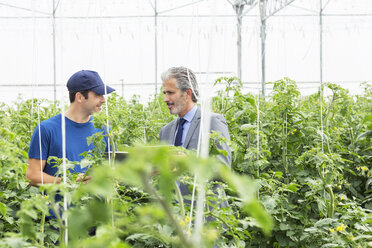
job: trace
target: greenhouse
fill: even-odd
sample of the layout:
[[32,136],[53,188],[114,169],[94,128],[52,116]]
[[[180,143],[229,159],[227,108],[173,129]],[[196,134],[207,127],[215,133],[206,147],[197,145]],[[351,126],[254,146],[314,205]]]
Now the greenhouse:
[[0,0],[1,53],[0,107],[0,247],[182,247],[186,248],[301,247],[372,247],[372,72],[370,62],[372,55],[372,2],[368,0],[183,0]]

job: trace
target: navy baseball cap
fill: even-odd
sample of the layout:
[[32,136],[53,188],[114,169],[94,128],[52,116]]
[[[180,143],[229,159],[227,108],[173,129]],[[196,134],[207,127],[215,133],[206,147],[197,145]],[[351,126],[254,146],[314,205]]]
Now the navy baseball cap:
[[[96,94],[103,95],[108,94],[116,90],[109,86],[104,84],[101,78],[97,72],[88,70],[82,70],[73,74],[70,78],[67,83],[67,87],[69,92],[77,92],[81,91],[90,90],[96,93]],[[105,90],[105,86],[106,88],[106,93]]]

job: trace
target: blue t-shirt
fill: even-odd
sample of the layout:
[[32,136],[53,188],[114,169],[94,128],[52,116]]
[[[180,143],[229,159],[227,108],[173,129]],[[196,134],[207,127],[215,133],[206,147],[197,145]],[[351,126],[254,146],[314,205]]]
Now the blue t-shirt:
[[[83,158],[83,156],[79,155],[94,148],[93,144],[87,145],[87,138],[95,133],[104,131],[104,130],[95,128],[92,122],[93,118],[91,117],[89,121],[85,123],[77,123],[65,117],[66,149],[66,158],[70,161],[80,162]],[[62,122],[62,115],[60,114],[40,123],[41,139],[42,160],[48,160],[48,157],[53,156],[60,158],[62,158]],[[30,148],[28,154],[30,158],[40,159],[39,134],[39,127],[36,127],[32,136],[30,144]],[[55,176],[58,170],[58,168],[46,163],[44,170],[44,172],[50,175]],[[74,172],[83,173],[87,170],[87,167],[81,168],[79,164],[75,164]],[[106,145],[107,143],[107,138],[105,137]]]

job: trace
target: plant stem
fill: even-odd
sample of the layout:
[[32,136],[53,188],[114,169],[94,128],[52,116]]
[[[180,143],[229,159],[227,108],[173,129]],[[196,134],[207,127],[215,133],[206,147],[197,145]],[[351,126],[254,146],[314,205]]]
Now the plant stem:
[[198,190],[198,195],[196,205],[195,224],[194,241],[194,245],[197,247],[204,247],[202,244],[201,235],[203,223],[204,215],[203,217],[204,212],[205,192],[205,183],[202,179],[200,180]]
[[[335,197],[331,186],[326,183],[328,182],[326,182],[323,174],[318,168],[318,172],[322,181],[325,186],[325,190],[330,194],[330,205],[329,205],[327,213],[329,218],[333,218],[334,214],[335,204]],[[320,167],[324,168],[324,164]]]
[[328,192],[330,195],[331,201],[330,206],[328,210],[328,216],[329,218],[333,218],[334,214],[334,207],[335,203],[334,194],[331,186],[328,185],[326,188]]
[[234,105],[231,105],[231,106],[224,110],[223,112],[226,116],[227,111],[228,111],[234,107]]
[[185,215],[184,204],[182,195],[178,186],[176,182],[175,185],[175,189],[177,198],[179,203],[180,209],[181,214],[182,218],[185,218]]
[[165,211],[174,227],[177,233],[181,240],[181,243],[183,247],[190,248],[194,247],[192,243],[191,244],[187,238],[186,238],[185,234],[179,224],[174,217],[172,212],[167,202],[158,195],[156,191],[149,183],[148,177],[146,175],[142,175],[142,182],[145,188],[148,192],[149,193],[154,196],[157,201],[158,201]]
[[44,244],[44,232],[45,218],[45,214],[46,213],[42,212],[41,222],[40,229],[41,236],[40,245],[43,246]]
[[286,155],[287,150],[286,140],[287,139],[285,129],[287,118],[286,119],[287,114],[285,109],[285,113],[283,115],[283,119],[282,132],[282,162],[284,166],[286,176],[287,174],[288,176],[288,171]]
[[234,228],[230,225],[228,224],[224,218],[222,218],[219,216],[210,211],[206,212],[206,215],[209,215],[217,219],[223,223],[230,231],[231,232],[235,242],[237,243],[238,241],[237,237],[236,237]]
[[52,209],[57,219],[58,225],[59,223],[60,233],[59,239],[60,245],[60,247],[66,247],[65,240],[64,238],[66,230],[60,215],[59,213],[58,204],[54,203]]

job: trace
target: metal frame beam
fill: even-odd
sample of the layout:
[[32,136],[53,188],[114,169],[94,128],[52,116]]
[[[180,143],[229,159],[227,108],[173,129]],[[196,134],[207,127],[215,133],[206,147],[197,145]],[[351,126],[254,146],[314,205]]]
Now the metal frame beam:
[[[179,9],[198,4],[207,0],[198,0],[172,8],[158,11],[157,8],[157,0],[148,0],[154,11],[154,15],[119,16],[88,16],[84,17],[78,16],[56,16],[56,14],[60,1],[53,0],[53,8],[51,13],[18,6],[6,3],[0,2],[0,6],[28,11],[34,13],[42,14],[42,16],[26,16],[10,17],[0,16],[0,19],[11,19],[52,18],[53,22],[53,47],[54,91],[54,98],[56,101],[56,38],[56,19],[102,19],[125,18],[154,18],[154,23],[155,29],[154,33],[155,53],[155,93],[157,92],[158,70],[158,60],[157,56],[158,42],[158,29],[157,25],[158,18],[169,18],[198,17],[202,18],[215,17],[224,17],[228,18],[237,17],[237,29],[238,33],[237,42],[237,74],[240,79],[242,75],[242,58],[241,37],[242,21],[243,17],[252,17],[256,18],[257,14],[247,14],[259,3],[261,26],[260,30],[261,34],[261,48],[262,92],[265,96],[265,64],[266,20],[270,17],[278,16],[279,17],[291,17],[300,16],[319,17],[319,22],[320,62],[320,81],[322,84],[323,78],[323,53],[322,49],[323,37],[322,17],[338,17],[347,16],[351,17],[355,16],[358,17],[363,16],[372,18],[372,14],[324,14],[324,10],[332,0],[320,0],[320,8],[318,11],[305,8],[291,4],[296,0],[227,0],[234,8],[236,15],[163,15],[166,13]],[[288,6],[304,10],[310,12],[308,14],[295,15],[297,14],[279,15],[276,13]],[[324,5],[322,1],[326,1]],[[250,7],[245,9],[248,5]]]
[[169,9],[163,10],[158,12],[158,14],[162,14],[167,12],[171,12],[171,11],[175,10],[189,6],[197,4],[201,2],[205,1],[207,0],[198,0],[200,1],[193,2],[186,4],[182,5]]
[[262,2],[266,2],[265,15],[265,19],[267,19],[286,7],[295,1],[296,0],[259,0]]
[[[85,17],[75,16],[55,16],[55,19],[108,19],[141,18],[154,18],[154,15],[142,15],[138,16],[89,16]],[[189,17],[208,18],[213,17],[228,18],[232,18],[237,16],[235,15],[179,15],[175,16],[169,15],[158,15],[158,18],[182,18]],[[361,13],[339,14],[333,14],[329,13],[327,14],[323,13],[322,16],[325,17],[372,17],[372,13],[370,14]],[[271,17],[273,18],[278,17],[300,17],[298,16],[305,17],[319,17],[319,11],[314,11],[313,10],[314,14],[287,14],[283,15],[277,14]],[[48,16],[33,16],[35,17],[29,16],[0,16],[0,19],[34,19],[32,18],[39,19],[48,19],[52,17]],[[257,18],[257,15],[253,14],[246,14],[242,16],[244,17],[253,18]],[[293,7],[292,5],[289,6]]]
[[30,9],[28,8],[20,7],[18,6],[5,3],[1,3],[0,1],[0,5],[3,6],[11,8],[13,8],[26,11],[36,13],[44,14],[50,16],[50,13],[37,10]]

